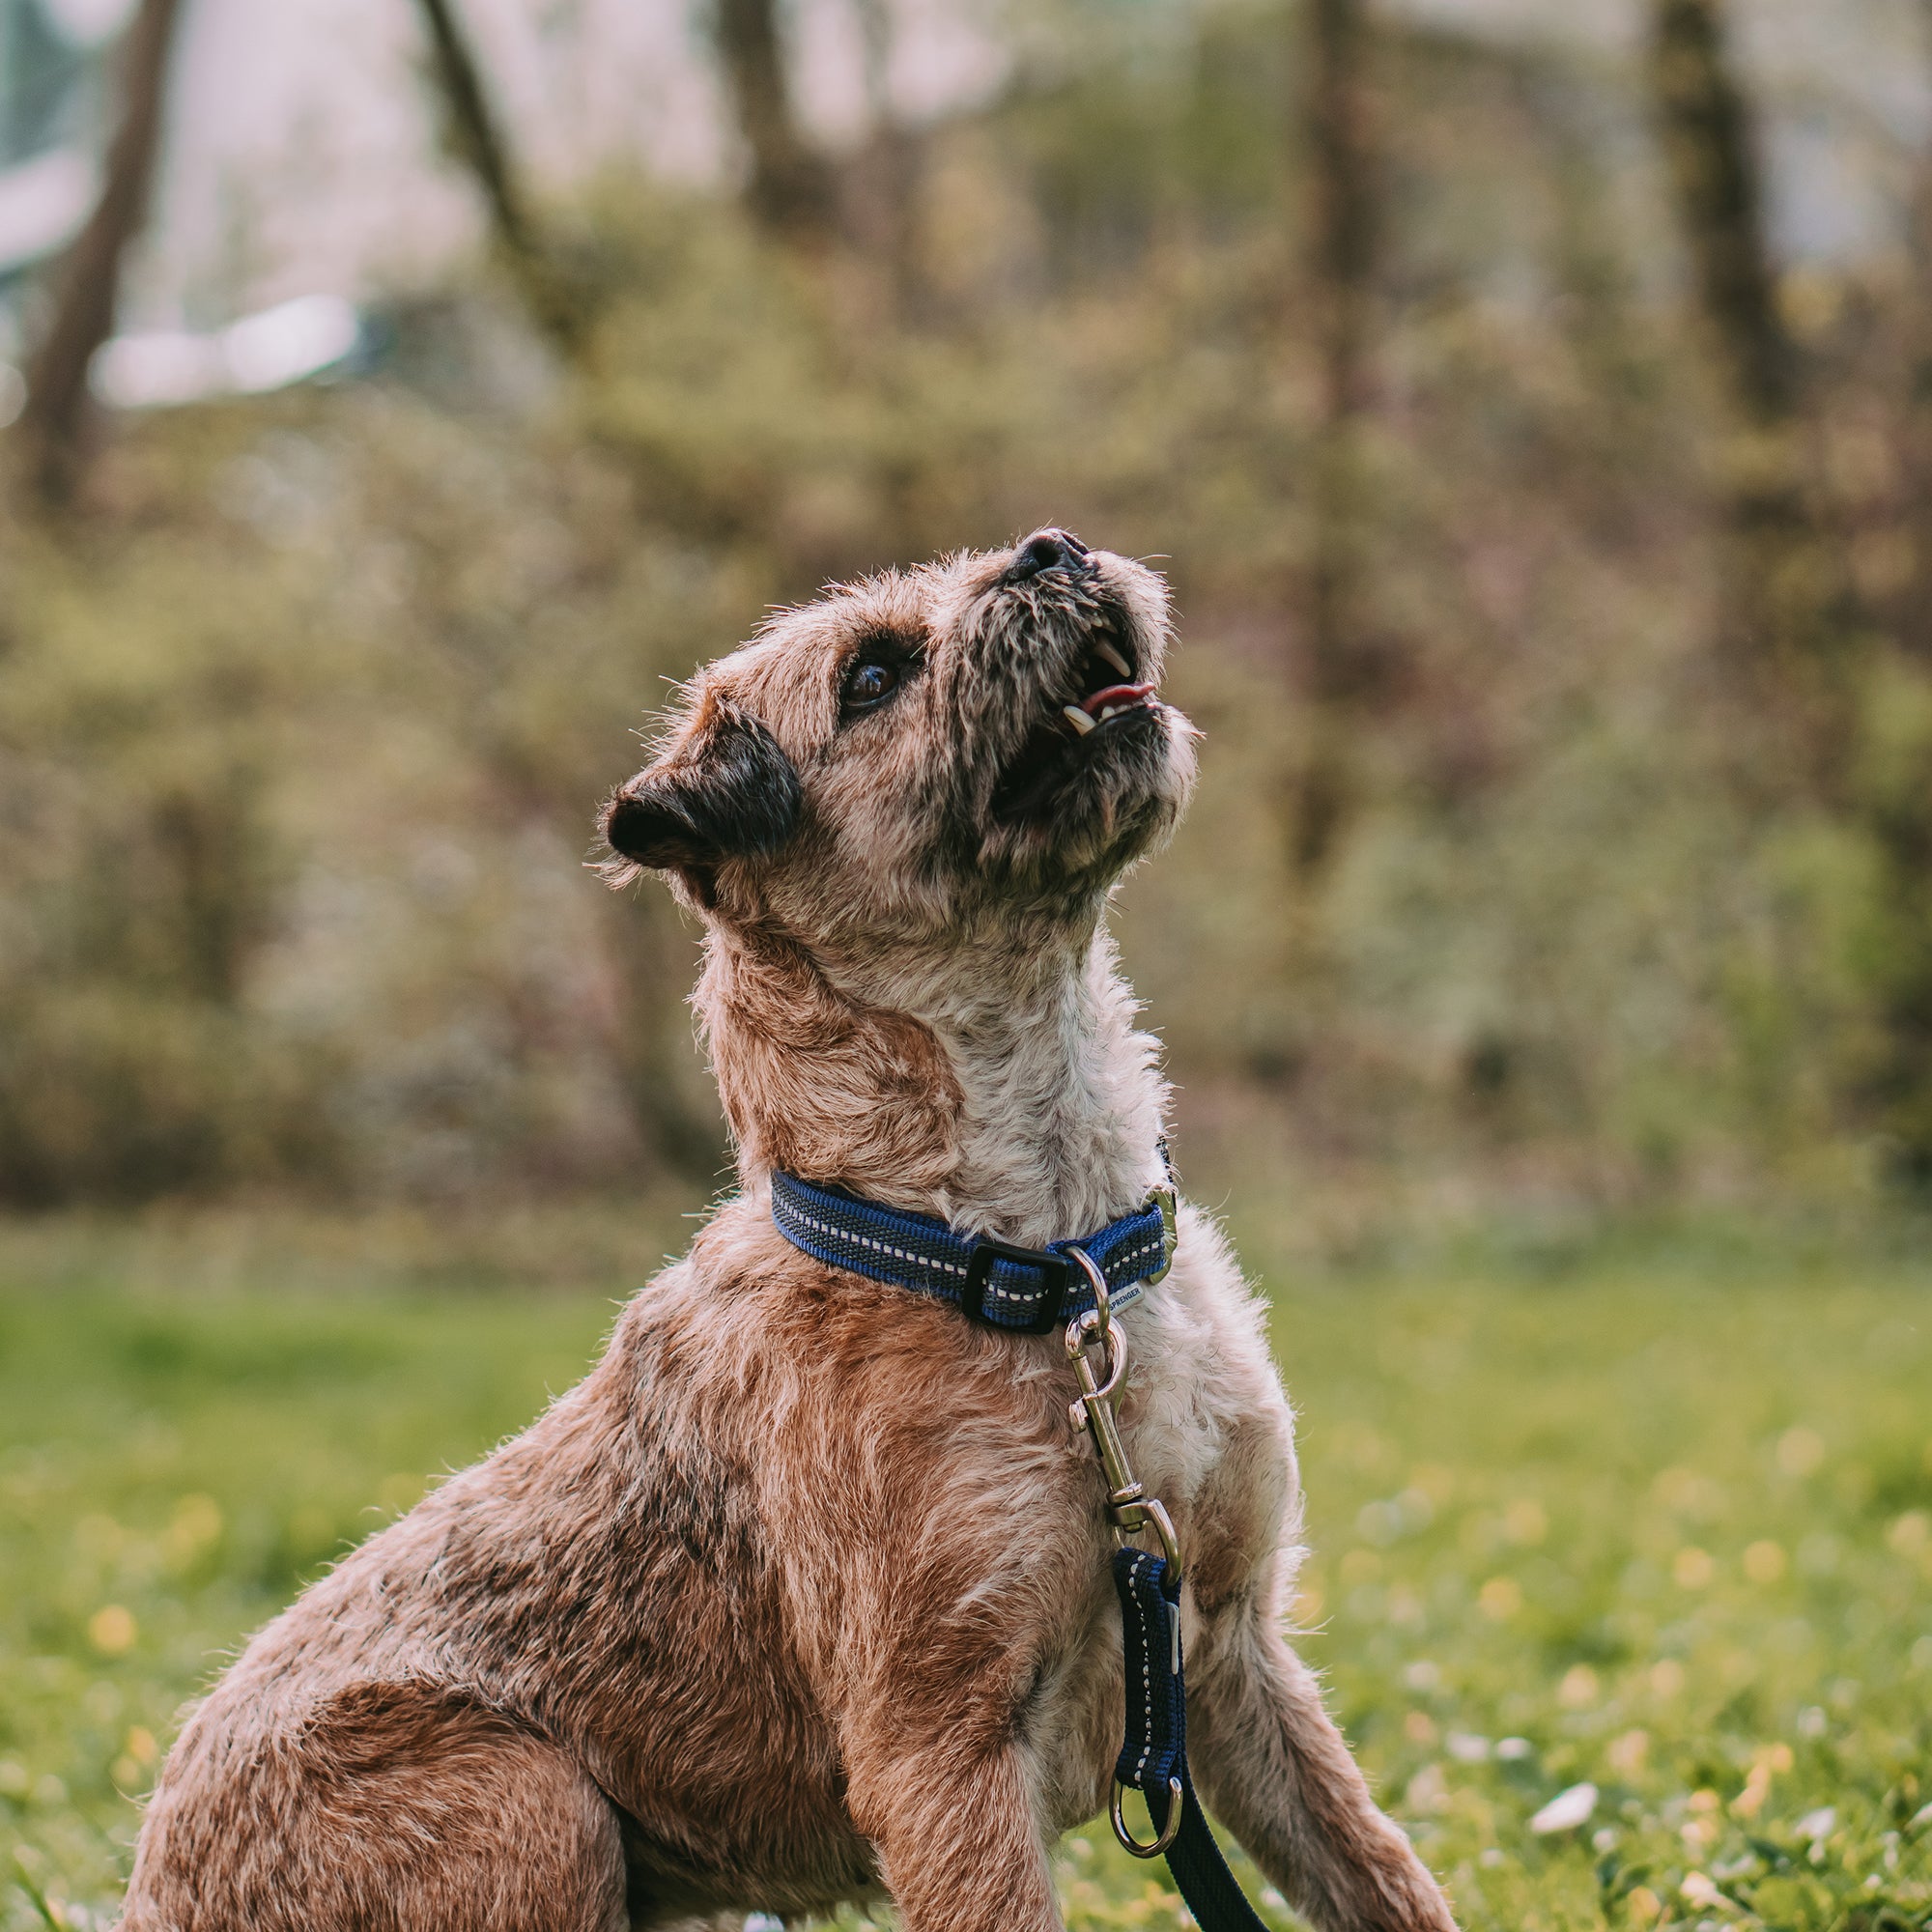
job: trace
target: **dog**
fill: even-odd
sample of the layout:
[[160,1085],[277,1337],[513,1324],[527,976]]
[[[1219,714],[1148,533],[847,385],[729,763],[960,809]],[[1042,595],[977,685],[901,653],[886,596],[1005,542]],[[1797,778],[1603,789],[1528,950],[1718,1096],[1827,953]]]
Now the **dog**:
[[[742,1180],[679,1260],[628,1303],[596,1368],[533,1425],[353,1552],[256,1636],[185,1725],[145,1814],[122,1925],[139,1932],[597,1932],[760,1910],[792,1918],[889,1893],[908,1932],[1056,1932],[1051,1843],[1106,1804],[1124,1692],[1105,1486],[1067,1417],[1073,1379],[1059,1337],[1000,1330],[936,1299],[810,1257],[774,1225],[775,1174],[1034,1248],[1113,1222],[1165,1184],[1164,1086],[1103,923],[1114,883],[1166,838],[1192,788],[1195,732],[1157,694],[1171,631],[1165,585],[1147,568],[1046,528],[1018,546],[862,581],[787,612],[693,679],[659,755],[608,801],[600,821],[611,883],[662,872],[705,929],[698,1009]],[[1282,1628],[1299,1548],[1293,1420],[1264,1340],[1263,1315],[1214,1224],[1183,1205],[1170,1272],[1116,1317],[1132,1349],[1121,1432],[1185,1548],[1191,1755],[1205,1799],[1267,1876],[1321,1932],[1454,1932],[1446,1901],[1400,1830],[1380,1812]]]

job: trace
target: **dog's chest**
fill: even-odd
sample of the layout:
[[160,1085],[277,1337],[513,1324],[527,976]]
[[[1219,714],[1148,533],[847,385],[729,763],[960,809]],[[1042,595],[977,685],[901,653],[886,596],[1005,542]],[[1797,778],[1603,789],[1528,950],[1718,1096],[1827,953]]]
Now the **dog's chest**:
[[1120,1408],[1122,1436],[1138,1477],[1197,1544],[1236,1538],[1263,1546],[1243,1552],[1258,1560],[1273,1544],[1294,1498],[1292,1416],[1264,1333],[1264,1311],[1224,1248],[1196,1227],[1192,1254],[1186,1241],[1168,1280],[1122,1318],[1128,1351],[1125,1394]]

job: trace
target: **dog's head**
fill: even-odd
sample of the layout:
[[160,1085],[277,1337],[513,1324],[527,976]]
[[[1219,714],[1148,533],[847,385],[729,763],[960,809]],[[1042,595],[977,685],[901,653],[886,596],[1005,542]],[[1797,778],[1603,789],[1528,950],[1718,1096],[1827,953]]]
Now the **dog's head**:
[[1007,911],[1076,921],[1093,917],[1119,871],[1166,835],[1193,781],[1192,727],[1156,695],[1170,631],[1165,586],[1151,570],[1046,528],[1012,550],[964,555],[849,585],[774,618],[752,642],[698,672],[658,757],[611,795],[600,817],[613,884],[648,868],[667,871],[694,903],[717,919],[774,919],[807,943],[934,930]]

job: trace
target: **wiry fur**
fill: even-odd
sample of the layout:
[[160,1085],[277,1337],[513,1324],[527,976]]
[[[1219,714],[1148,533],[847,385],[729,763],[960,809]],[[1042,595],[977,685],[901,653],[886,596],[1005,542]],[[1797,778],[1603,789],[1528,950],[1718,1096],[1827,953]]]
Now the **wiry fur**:
[[[1096,637],[1111,637],[1152,680],[1168,639],[1160,582],[1123,559],[1064,548],[1062,569],[1029,569],[1038,543],[839,589],[698,675],[663,753],[606,807],[613,877],[663,867],[708,927],[697,1005],[739,1151],[743,1189],[624,1314],[598,1367],[530,1429],[355,1551],[257,1637],[190,1719],[170,1755],[140,1837],[127,1932],[581,1932],[756,1908],[796,1915],[886,1888],[910,1932],[1053,1932],[1050,1839],[1102,1805],[1122,1720],[1121,1644],[1099,1476],[1065,1416],[1071,1383],[1058,1338],[993,1334],[938,1303],[816,1264],[784,1243],[768,1216],[774,1164],[1029,1244],[1097,1227],[1138,1205],[1157,1179],[1164,1091],[1099,920],[1113,879],[1171,826],[1192,780],[1189,727],[1156,704],[1077,740],[1051,727]],[[1377,1809],[1282,1630],[1298,1518],[1291,1422],[1251,1296],[1211,1223],[1186,1208],[1174,1271],[1124,1317],[1134,1363],[1122,1422],[1136,1467],[1173,1511],[1187,1556],[1192,1752],[1202,1792],[1268,1875],[1326,1932],[1451,1932],[1446,1904],[1402,1835]],[[840,685],[865,649],[899,654],[903,684],[875,713],[844,714]]]

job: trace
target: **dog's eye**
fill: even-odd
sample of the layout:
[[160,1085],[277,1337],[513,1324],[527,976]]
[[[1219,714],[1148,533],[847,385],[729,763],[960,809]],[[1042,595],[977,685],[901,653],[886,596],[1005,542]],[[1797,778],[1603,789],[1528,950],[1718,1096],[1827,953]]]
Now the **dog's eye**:
[[868,711],[880,705],[898,689],[903,679],[904,668],[902,660],[878,655],[866,655],[856,661],[847,674],[841,692],[841,706],[848,715]]

